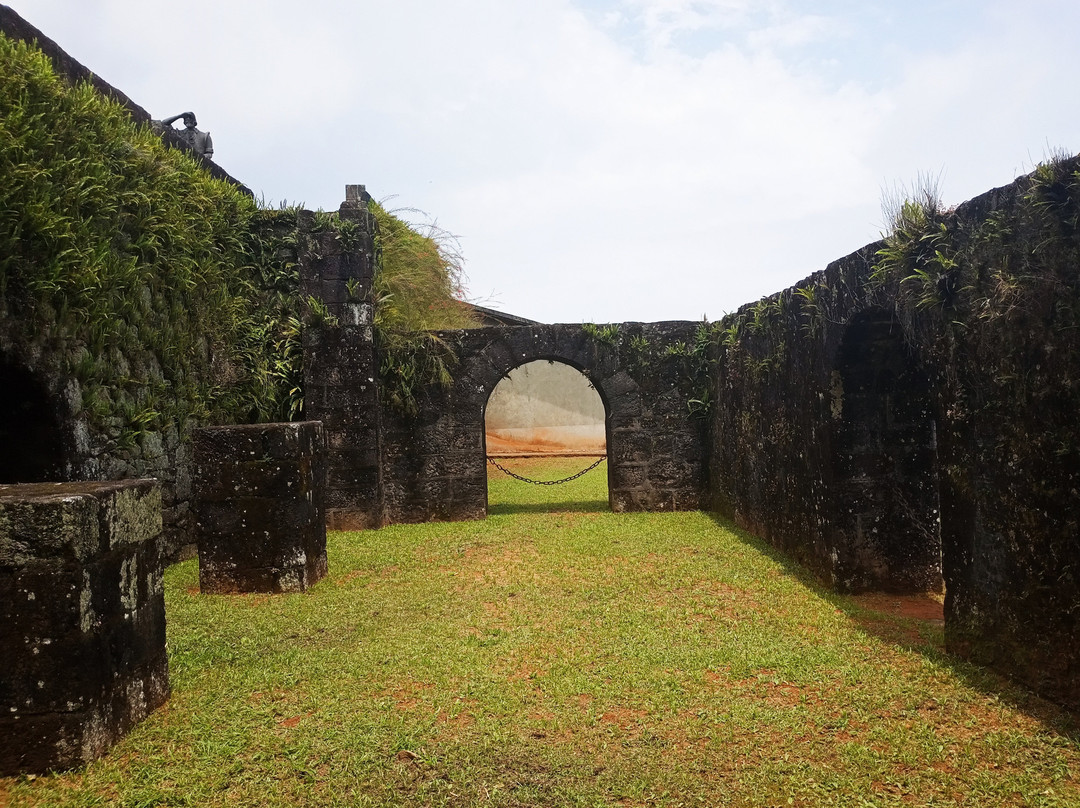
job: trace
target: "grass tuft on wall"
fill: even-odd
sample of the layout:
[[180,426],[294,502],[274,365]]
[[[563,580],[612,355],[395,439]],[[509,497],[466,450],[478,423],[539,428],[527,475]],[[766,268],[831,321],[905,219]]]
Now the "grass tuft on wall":
[[454,237],[434,225],[418,225],[408,222],[374,201],[369,204],[378,226],[376,239],[377,267],[374,285],[376,302],[375,327],[378,336],[383,394],[392,406],[409,414],[417,412],[417,396],[424,387],[433,384],[450,384],[450,368],[457,362],[453,350],[433,331],[476,327],[479,323],[472,309],[463,303],[463,262]]

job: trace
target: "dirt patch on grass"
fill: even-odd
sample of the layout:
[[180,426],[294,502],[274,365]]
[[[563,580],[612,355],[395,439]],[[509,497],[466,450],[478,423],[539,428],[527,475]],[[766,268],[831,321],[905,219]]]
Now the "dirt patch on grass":
[[479,709],[479,704],[475,700],[467,699],[465,700],[458,700],[453,710],[447,711],[440,711],[436,717],[436,723],[443,728],[438,734],[438,738],[442,740],[455,735],[461,730],[470,727],[476,723],[475,711]]
[[418,681],[406,681],[395,687],[384,690],[374,696],[377,698],[391,700],[398,711],[411,711],[419,705],[424,694],[433,689],[434,685],[429,683]]
[[547,668],[541,664],[527,662],[522,664],[506,676],[509,681],[529,681],[544,676],[547,672]]
[[944,626],[944,604],[943,597],[932,593],[912,595],[893,595],[882,593],[868,593],[852,597],[854,601],[863,609],[899,617],[917,619]]
[[689,709],[692,715],[707,709],[711,700],[719,694],[742,700],[750,700],[773,708],[814,710],[830,703],[841,686],[837,680],[811,682],[802,684],[782,679],[776,670],[763,668],[748,676],[733,679],[729,669],[705,670],[701,677],[704,684],[703,696],[707,699],[692,704]]
[[278,727],[285,729],[292,729],[299,725],[303,719],[312,715],[310,712],[301,715],[297,715],[282,719],[278,721]]
[[296,698],[296,695],[291,691],[280,688],[275,688],[268,691],[255,691],[250,694],[248,698],[249,702],[253,705],[283,703]]
[[934,593],[914,595],[893,595],[882,593],[868,593],[851,598],[859,609],[851,617],[864,631],[891,644],[912,648],[931,647],[943,650],[943,639],[942,630],[944,626],[943,599]]
[[527,572],[537,566],[540,557],[535,547],[524,541],[498,545],[470,545],[465,547],[463,557],[458,565],[447,565],[443,570],[460,579],[459,592],[476,585],[505,587],[516,581],[524,579]]
[[736,588],[717,582],[699,582],[691,586],[679,586],[668,589],[654,589],[649,598],[653,605],[660,608],[677,608],[684,614],[687,621],[697,623],[706,623],[717,620],[736,621],[767,611],[756,595],[748,590]]
[[647,712],[643,710],[624,707],[616,705],[608,708],[598,717],[598,721],[603,724],[613,724],[624,730],[636,729],[640,731],[642,724],[648,716]]
[[335,581],[336,585],[341,586],[350,582],[358,578],[364,577],[368,574],[366,570],[353,570],[338,578]]

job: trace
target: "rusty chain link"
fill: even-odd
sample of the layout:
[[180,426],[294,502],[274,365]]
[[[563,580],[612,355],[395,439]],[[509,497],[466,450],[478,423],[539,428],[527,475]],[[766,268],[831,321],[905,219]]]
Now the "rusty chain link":
[[607,459],[604,455],[591,465],[571,476],[560,480],[544,481],[540,481],[527,478],[517,474],[502,466],[494,458],[488,457],[488,462],[506,474],[520,481],[537,485],[556,485],[566,483],[574,480],[582,476],[598,466]]

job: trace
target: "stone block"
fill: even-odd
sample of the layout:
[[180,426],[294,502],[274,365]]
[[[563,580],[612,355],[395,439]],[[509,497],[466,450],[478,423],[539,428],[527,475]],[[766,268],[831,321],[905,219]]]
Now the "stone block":
[[0,669],[0,777],[75,768],[101,756],[134,725],[166,700],[169,694],[162,573],[162,515],[160,491],[154,480],[118,482],[82,482],[0,486],[0,656],[5,661]]
[[612,465],[610,481],[612,487],[621,491],[641,489],[647,485],[648,479],[648,467],[644,464],[636,464],[625,463]]
[[83,561],[94,558],[103,550],[126,544],[140,544],[161,532],[161,493],[154,481],[137,482],[39,483],[14,486],[0,486],[0,568],[19,565],[21,560],[51,556]]
[[[626,411],[620,409],[614,405],[609,405],[609,414],[608,418],[610,426],[610,430],[612,434],[625,431],[638,431],[644,428],[641,417],[640,408],[635,409],[631,408]],[[617,405],[626,402],[616,402]]]
[[[512,347],[503,339],[493,341],[484,348],[483,352],[479,354],[474,362],[461,362],[467,372],[472,364],[482,365],[491,370],[497,379],[521,363],[520,357],[516,356]],[[474,376],[478,379],[487,379],[491,377],[492,373],[477,372]]]
[[325,576],[327,570],[325,501],[327,470],[326,437],[320,422],[305,422],[204,428],[193,432],[195,470],[193,508],[200,566],[200,588],[205,593],[272,592],[301,592]]
[[334,485],[328,487],[326,494],[326,509],[364,511],[374,515],[379,509],[379,488],[378,473],[374,469],[370,473],[349,481],[338,480]]
[[362,510],[351,508],[327,508],[327,529],[338,531],[355,531],[372,529],[380,526],[379,517],[367,510]]
[[627,396],[638,393],[639,389],[637,383],[624,371],[620,371],[602,381],[605,392],[613,402],[621,396]]
[[646,462],[651,456],[652,437],[645,430],[624,429],[612,431],[609,453],[613,464]]
[[336,488],[341,485],[348,486],[357,482],[366,482],[377,477],[378,470],[377,455],[373,450],[366,448],[355,449],[350,447],[329,450],[328,465],[332,481],[331,488]]
[[453,481],[452,495],[453,499],[452,510],[456,513],[467,514],[459,518],[469,519],[482,518],[486,516],[487,504],[487,480],[486,475],[477,475],[469,478],[460,478]]

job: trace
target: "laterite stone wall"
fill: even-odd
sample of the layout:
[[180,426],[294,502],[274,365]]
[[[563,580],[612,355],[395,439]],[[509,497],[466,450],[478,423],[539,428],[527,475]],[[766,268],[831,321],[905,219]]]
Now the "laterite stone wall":
[[606,410],[609,500],[612,511],[690,510],[700,507],[704,481],[704,419],[695,416],[687,403],[696,396],[695,378],[686,356],[699,325],[691,322],[621,323],[600,339],[578,324],[495,327],[439,333],[458,357],[449,388],[429,387],[418,401],[419,413],[412,417],[382,406],[382,488],[384,521],[395,522],[483,518],[487,512],[487,477],[484,418],[488,398],[499,380],[516,367],[534,360],[560,361],[581,371],[599,393]]
[[340,207],[338,215],[355,223],[357,232],[354,244],[345,245],[331,233],[320,234],[316,246],[301,266],[302,294],[315,295],[325,303],[332,322],[308,324],[303,336],[305,417],[323,422],[328,444],[326,502],[328,527],[337,530],[365,529],[380,525],[380,491],[378,377],[379,362],[375,344],[373,286],[375,267],[375,218],[366,208],[370,199],[362,185],[346,186],[347,199]]
[[886,273],[877,268],[896,246],[881,241],[834,263],[798,285],[728,315],[716,332],[709,496],[715,509],[809,565],[836,589],[914,592],[944,588],[947,649],[1023,680],[1039,693],[1080,709],[1080,364],[1080,168],[1074,159],[1039,171],[963,204],[955,212],[941,212],[908,242],[906,263]]
[[0,486],[0,673],[0,776],[75,768],[101,756],[132,727],[165,701],[169,693],[162,572],[160,491],[154,480],[116,483],[49,483]]

